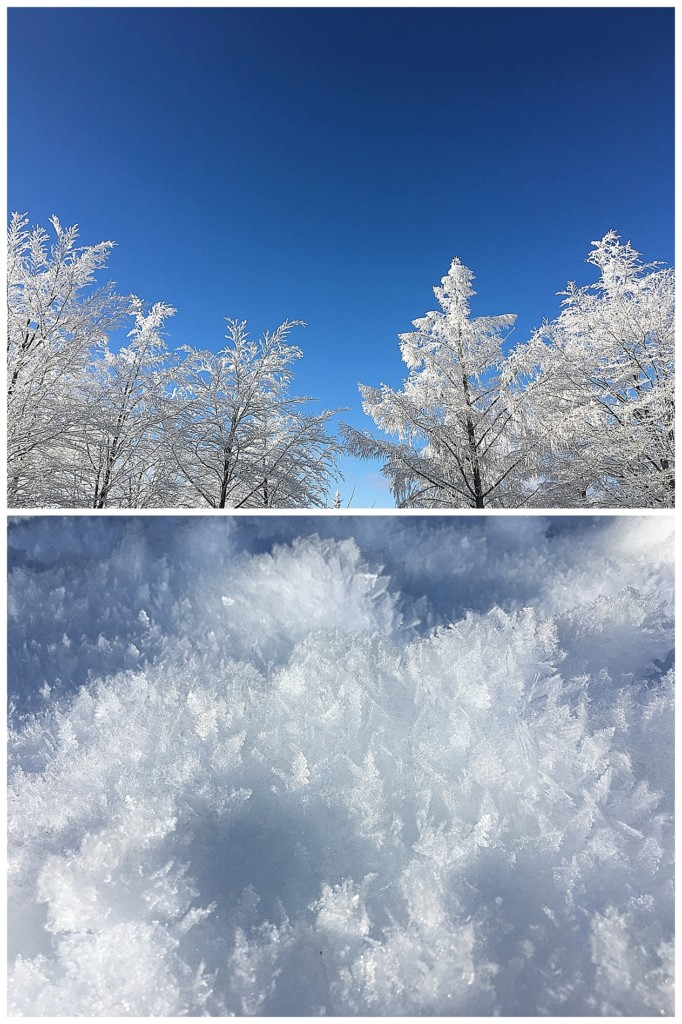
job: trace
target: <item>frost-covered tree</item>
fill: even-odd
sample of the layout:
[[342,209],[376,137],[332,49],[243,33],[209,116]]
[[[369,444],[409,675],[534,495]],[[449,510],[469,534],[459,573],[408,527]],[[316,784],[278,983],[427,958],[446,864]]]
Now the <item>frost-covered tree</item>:
[[[291,364],[302,352],[286,342],[293,323],[286,323],[257,343],[249,340],[244,324],[228,321],[228,343],[219,354],[188,348],[169,351],[162,339],[163,323],[175,310],[161,302],[147,308],[136,296],[118,296],[111,283],[98,287],[95,276],[106,264],[113,242],[79,248],[77,227],[63,229],[55,216],[51,221],[57,240],[50,247],[48,234],[40,227],[30,229],[27,216],[13,215],[9,230],[8,265],[8,500],[10,507],[121,508],[156,507],[325,507],[341,446],[326,432],[331,412],[307,412],[309,398],[290,396]],[[111,333],[128,326],[128,342],[118,347]]]
[[[288,342],[290,321],[255,343],[241,322],[229,320],[226,344],[218,354],[187,347],[169,352],[161,339],[161,326],[172,310],[162,302],[150,307],[95,281],[114,245],[77,246],[78,228],[63,229],[53,216],[54,243],[41,227],[29,228],[27,217],[15,214],[10,222],[8,254],[8,502],[11,507],[118,507],[327,508],[342,446],[327,432],[332,412],[309,413],[309,398],[291,396],[292,364],[302,353]],[[587,258],[601,273],[596,284],[567,287],[560,316],[534,333],[529,343],[504,354],[503,343],[515,316],[471,317],[472,273],[456,258],[435,293],[440,309],[414,321],[414,330],[400,336],[401,353],[410,371],[401,390],[360,386],[365,411],[392,440],[344,427],[349,449],[359,457],[381,459],[398,506],[418,508],[611,507],[666,507],[674,501],[674,271],[642,262],[638,253],[611,231],[595,246]],[[129,340],[118,350],[111,335],[126,326]]]
[[344,433],[350,448],[359,457],[386,460],[382,472],[387,476],[399,507],[515,507],[529,500],[519,482],[528,455],[523,438],[515,428],[514,413],[520,399],[513,380],[503,373],[502,341],[516,319],[512,314],[490,317],[470,317],[473,273],[457,257],[434,292],[441,309],[414,321],[415,330],[400,336],[401,354],[410,371],[401,391],[360,385],[364,410],[382,430],[398,436],[397,442],[381,439],[346,426]]
[[332,484],[338,477],[335,458],[344,449],[329,436],[327,426],[332,413],[307,414],[295,406],[308,400],[296,398],[288,410],[282,406],[263,416],[258,444],[260,448],[260,473],[243,507],[287,508],[306,507],[327,507],[329,491]]
[[8,231],[8,421],[8,499],[10,506],[62,505],[58,473],[72,442],[74,395],[93,346],[104,343],[108,333],[120,325],[129,310],[129,300],[116,294],[111,284],[95,285],[96,273],[105,266],[114,243],[107,241],[91,246],[77,246],[78,227],[63,228],[56,217],[50,218],[56,239],[50,246],[48,233],[40,227],[30,228],[27,216],[13,214]]
[[541,469],[546,504],[551,506],[648,507],[671,506],[674,499],[674,272],[656,263],[644,264],[630,243],[623,244],[614,230],[594,244],[586,260],[600,270],[597,282],[580,288],[573,281],[566,287],[560,316],[537,331],[527,346],[519,348],[510,360],[531,379],[533,392],[530,415],[543,457]]
[[597,282],[588,286],[567,285],[560,317],[535,332],[529,343],[502,354],[503,332],[514,323],[514,316],[470,318],[471,273],[456,259],[440,288],[433,289],[442,309],[414,322],[416,331],[400,336],[402,356],[411,371],[401,390],[360,386],[364,410],[382,430],[399,436],[397,442],[345,427],[350,449],[361,457],[381,459],[398,505],[405,507],[664,507],[674,504],[674,272],[655,263],[644,264],[629,242],[624,245],[612,230],[592,250],[587,259],[601,271]]
[[245,322],[227,319],[226,345],[217,353],[184,347],[186,357],[177,367],[174,379],[177,414],[167,440],[184,483],[184,496],[178,504],[218,508],[241,507],[325,507],[328,489],[335,475],[335,459],[341,448],[325,430],[332,412],[311,416],[301,410],[310,399],[288,394],[293,375],[290,365],[303,354],[288,342],[289,332],[301,322],[286,322],[257,342],[249,337]]
[[129,343],[114,352],[106,340],[96,349],[78,394],[82,407],[80,429],[75,438],[74,482],[77,486],[77,505],[87,504],[93,508],[119,507],[123,508],[158,507],[173,504],[172,476],[169,469],[162,428],[169,411],[168,390],[171,372],[168,351],[161,335],[165,320],[175,312],[172,308],[159,302],[147,311],[140,300],[133,298],[134,325],[128,335]]

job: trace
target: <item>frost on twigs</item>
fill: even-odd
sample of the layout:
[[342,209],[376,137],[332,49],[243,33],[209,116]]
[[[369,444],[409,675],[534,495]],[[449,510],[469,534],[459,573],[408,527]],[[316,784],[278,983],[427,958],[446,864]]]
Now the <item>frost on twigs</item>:
[[564,292],[560,316],[536,329],[527,343],[509,338],[516,316],[471,317],[472,274],[457,257],[434,293],[440,307],[413,322],[414,331],[400,335],[400,351],[410,373],[401,390],[359,385],[364,411],[389,438],[345,425],[344,434],[350,451],[362,458],[379,459],[399,508],[464,508],[671,507],[674,503],[674,271],[656,263],[644,264],[629,242],[623,244],[614,230],[594,244],[586,260],[600,270],[598,281],[580,288],[571,281]]
[[286,321],[257,342],[249,338],[245,323],[229,318],[224,343],[219,352],[186,346],[167,348],[164,324],[176,311],[163,301],[148,305],[135,296],[117,296],[111,284],[97,285],[97,273],[105,268],[113,242],[77,247],[78,228],[63,229],[55,216],[50,221],[56,240],[50,247],[48,232],[29,225],[28,216],[13,214],[9,227],[7,264],[8,312],[7,500],[10,507],[168,508],[174,507],[269,508],[326,507],[339,474],[335,462],[342,449],[327,429],[334,412],[309,412],[311,398],[291,394],[292,368],[303,353],[287,341],[291,330],[303,323]]
[[[9,1003],[12,1016],[339,1015],[653,1015],[673,1013],[672,992],[672,580],[669,535],[661,525],[647,537],[632,522],[551,524],[504,521],[331,522],[323,539],[300,519],[278,521],[279,543],[267,545],[246,520],[227,527],[218,520],[189,529],[182,521],[133,527],[114,519],[108,556],[96,541],[107,530],[49,519],[51,548],[41,520],[13,526],[10,565],[10,691],[18,710],[9,744]],[[50,667],[62,671],[62,683],[30,699],[24,688],[50,680]],[[477,569],[479,606],[467,612],[469,575]]]

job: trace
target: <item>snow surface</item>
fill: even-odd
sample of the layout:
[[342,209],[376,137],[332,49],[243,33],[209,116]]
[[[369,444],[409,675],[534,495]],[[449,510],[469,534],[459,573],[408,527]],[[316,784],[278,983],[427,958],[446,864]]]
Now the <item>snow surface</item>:
[[673,566],[671,518],[597,518],[279,517],[25,518],[9,524],[9,687],[11,700],[9,823],[9,996],[11,1015],[648,1015],[673,1014]]

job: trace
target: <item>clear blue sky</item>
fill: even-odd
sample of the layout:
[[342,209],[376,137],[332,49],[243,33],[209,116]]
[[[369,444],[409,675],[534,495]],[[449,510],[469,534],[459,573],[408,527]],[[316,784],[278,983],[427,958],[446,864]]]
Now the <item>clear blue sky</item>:
[[[405,374],[396,336],[436,303],[431,292],[457,254],[476,274],[474,314],[518,313],[514,342],[559,310],[556,294],[570,278],[587,284],[596,274],[583,262],[592,242],[613,227],[648,258],[673,263],[673,125],[674,13],[672,8],[206,8],[16,8],[9,11],[8,206],[43,224],[55,212],[64,224],[79,223],[84,244],[113,238],[118,244],[109,268],[120,289],[177,306],[169,342],[219,349],[226,315],[248,320],[255,334],[288,318],[309,323],[293,337],[303,349],[294,391],[317,396],[325,407],[351,406],[344,418],[360,428],[373,426],[362,413],[356,383],[399,385]],[[356,485],[353,508],[392,506],[377,464],[345,460],[344,500]]]

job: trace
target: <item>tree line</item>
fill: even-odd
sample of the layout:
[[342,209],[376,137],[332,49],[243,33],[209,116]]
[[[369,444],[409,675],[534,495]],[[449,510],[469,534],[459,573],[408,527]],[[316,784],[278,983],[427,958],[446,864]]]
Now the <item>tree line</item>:
[[[119,296],[112,283],[97,283],[114,243],[78,246],[78,230],[50,219],[54,236],[15,213],[8,231],[8,358],[7,479],[9,508],[338,508],[338,457],[344,452],[380,461],[398,508],[518,508],[671,507],[674,502],[674,271],[655,263],[647,263],[612,231],[594,245],[587,258],[600,271],[598,281],[586,286],[568,283],[559,317],[535,330],[530,340],[505,351],[515,315],[471,317],[472,272],[457,258],[434,292],[439,308],[412,322],[414,329],[398,338],[408,375],[400,389],[360,385],[363,409],[379,431],[342,426],[340,439],[329,428],[336,411],[310,412],[312,399],[292,394],[293,366],[303,353],[288,338],[301,321],[288,321],[253,341],[244,322],[228,319],[224,344],[218,352],[185,346],[171,350],[164,341],[166,323],[175,311],[163,302],[148,306],[135,296]],[[115,341],[126,328],[124,345]]]

